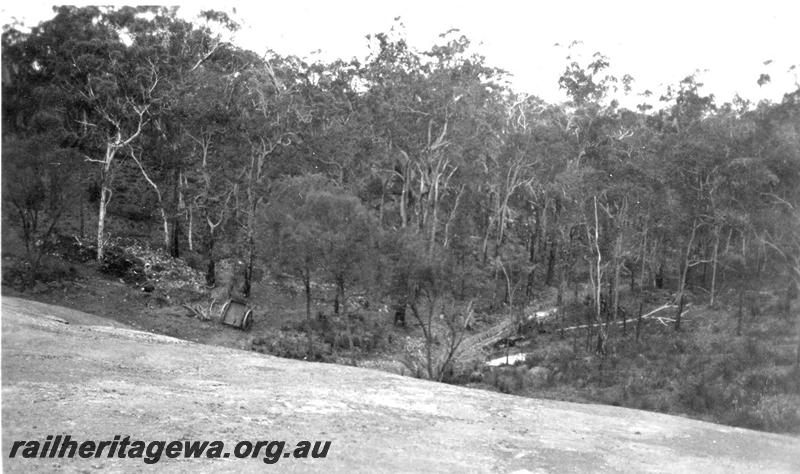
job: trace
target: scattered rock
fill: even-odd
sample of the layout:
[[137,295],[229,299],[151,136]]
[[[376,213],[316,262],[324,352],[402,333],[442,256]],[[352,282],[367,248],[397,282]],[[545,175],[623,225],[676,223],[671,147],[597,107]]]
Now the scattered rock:
[[66,320],[58,317],[52,316],[47,316],[46,318],[52,321],[59,323],[68,325],[70,323]]
[[103,263],[100,266],[100,271],[111,276],[122,279],[126,282],[133,283],[142,283],[145,279],[145,262],[141,259],[135,256],[129,254],[122,248],[110,246],[105,251]]

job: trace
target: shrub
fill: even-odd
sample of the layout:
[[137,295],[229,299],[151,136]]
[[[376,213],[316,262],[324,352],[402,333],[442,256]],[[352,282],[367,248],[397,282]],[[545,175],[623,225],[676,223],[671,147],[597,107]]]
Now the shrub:
[[767,367],[748,374],[744,376],[741,385],[749,394],[755,395],[759,398],[763,395],[787,391],[787,383],[785,371],[777,367]]
[[735,411],[728,421],[732,424],[748,428],[779,432],[800,433],[800,395],[792,394],[781,394],[762,397],[754,407],[744,407]]
[[568,344],[562,344],[557,346],[548,348],[548,349],[544,357],[544,365],[557,372],[568,373],[577,362],[577,356],[572,347]]
[[191,268],[197,271],[204,272],[207,270],[207,266],[203,257],[197,252],[185,252],[182,257],[185,263]]
[[793,365],[791,369],[785,374],[784,383],[788,391],[796,393],[800,393],[800,365]]
[[709,412],[722,405],[722,401],[723,395],[717,386],[710,381],[701,376],[690,376],[685,379],[685,382],[679,385],[678,400],[682,405],[698,413],[702,413]]
[[516,393],[526,387],[525,378],[528,369],[524,366],[517,367],[502,367],[493,369],[487,373],[484,380],[488,384],[496,388],[502,393],[511,394]]
[[743,341],[735,343],[732,348],[733,352],[730,357],[734,359],[743,367],[752,366],[761,364],[770,360],[771,354],[766,345],[754,338],[748,338]]
[[78,275],[76,268],[63,260],[59,258],[49,256],[45,256],[42,260],[42,262],[36,273],[36,279],[43,282],[71,280],[75,279]]
[[637,399],[644,396],[651,391],[647,381],[643,375],[630,375],[623,383],[623,395],[625,399]]
[[[251,350],[258,352],[270,354],[280,357],[296,359],[308,359],[308,336],[299,332],[282,330],[275,333],[268,338],[264,337],[254,338],[251,344]],[[323,360],[329,352],[329,347],[316,340],[314,342],[314,360]]]
[[105,251],[104,259],[99,268],[100,271],[116,278],[123,278],[126,282],[139,284],[146,281],[144,267],[145,269],[144,261],[137,257],[128,254],[123,248],[113,245],[108,245]]

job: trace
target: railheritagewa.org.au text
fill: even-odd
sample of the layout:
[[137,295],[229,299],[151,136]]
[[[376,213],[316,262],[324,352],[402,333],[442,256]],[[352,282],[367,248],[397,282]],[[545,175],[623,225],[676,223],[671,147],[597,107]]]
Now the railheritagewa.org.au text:
[[75,440],[69,435],[49,435],[43,440],[14,440],[8,454],[10,458],[38,459],[43,458],[113,458],[139,460],[147,464],[155,464],[165,457],[170,459],[181,458],[208,459],[231,458],[260,458],[265,464],[273,464],[282,459],[310,459],[327,458],[332,441],[302,441],[292,444],[285,441],[247,440],[235,442],[232,451],[221,441],[194,441],[182,440],[164,441],[160,440],[148,441],[133,439],[129,436],[116,435],[110,440]]

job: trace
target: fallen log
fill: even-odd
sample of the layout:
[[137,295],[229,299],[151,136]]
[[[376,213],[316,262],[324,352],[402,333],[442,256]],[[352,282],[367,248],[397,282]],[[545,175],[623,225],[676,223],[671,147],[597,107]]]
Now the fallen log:
[[[656,313],[660,312],[666,309],[675,308],[678,306],[676,305],[666,304],[649,312],[641,317],[642,320],[647,319],[652,319]],[[580,329],[584,329],[590,326],[585,324],[584,325],[580,325],[564,328],[564,332],[565,331]],[[639,318],[630,318],[630,319],[615,321],[611,324],[623,324],[623,320],[625,323],[634,322]],[[662,319],[674,321],[674,319],[659,317],[655,317],[663,323]],[[684,307],[689,308],[691,304],[689,304]],[[685,314],[687,312],[686,310],[681,314]]]

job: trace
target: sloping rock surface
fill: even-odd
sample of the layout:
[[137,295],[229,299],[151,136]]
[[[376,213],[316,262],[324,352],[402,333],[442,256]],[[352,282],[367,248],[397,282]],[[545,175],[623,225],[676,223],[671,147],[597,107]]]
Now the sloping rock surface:
[[[150,471],[185,472],[556,472],[800,472],[800,439],[727,427],[688,419],[608,406],[586,405],[522,398],[428,382],[370,370],[281,359],[254,353],[198,344],[133,330],[98,316],[15,298],[2,298],[2,454],[4,472]],[[143,440],[223,440],[231,451],[238,440],[286,440],[289,447],[301,440],[332,440],[326,459],[283,459],[269,466],[260,457],[247,459],[163,459],[150,466],[138,459],[102,458],[80,459],[8,459],[13,440],[43,440],[50,435],[69,434],[74,439],[110,440],[117,434]]]

